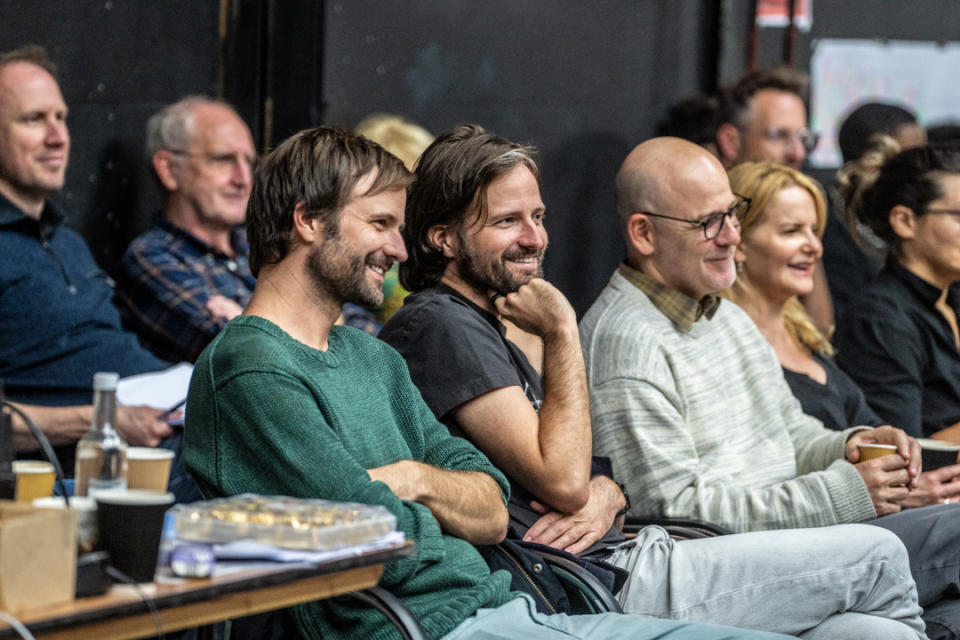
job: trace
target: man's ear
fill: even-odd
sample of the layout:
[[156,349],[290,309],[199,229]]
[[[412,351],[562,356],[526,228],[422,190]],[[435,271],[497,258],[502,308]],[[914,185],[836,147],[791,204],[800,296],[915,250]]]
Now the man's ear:
[[645,256],[649,256],[653,254],[655,247],[654,229],[651,221],[648,216],[641,213],[634,213],[628,218],[626,226],[626,233],[628,241],[632,249],[641,255]]
[[459,243],[459,238],[454,230],[448,225],[434,225],[427,230],[427,240],[433,247],[441,252],[445,258],[452,259],[458,259],[460,250]]
[[915,235],[918,218],[911,208],[902,205],[895,205],[891,210],[889,214],[889,222],[896,236],[903,239],[912,239]]
[[158,150],[152,157],[152,165],[159,180],[163,186],[168,191],[176,191],[179,187],[179,181],[176,169],[177,162],[173,153],[167,150]]
[[726,166],[732,165],[736,160],[739,157],[742,143],[740,130],[731,123],[723,123],[717,127],[716,138],[717,148],[722,162]]
[[320,241],[324,238],[323,224],[319,216],[311,215],[304,202],[298,202],[295,206],[293,213],[293,228],[295,237],[305,244],[314,244]]

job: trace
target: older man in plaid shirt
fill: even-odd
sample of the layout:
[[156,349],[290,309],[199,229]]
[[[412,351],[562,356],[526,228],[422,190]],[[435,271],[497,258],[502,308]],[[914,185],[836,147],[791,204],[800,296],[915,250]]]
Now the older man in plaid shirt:
[[150,118],[147,127],[147,149],[157,178],[165,193],[164,208],[154,227],[131,244],[120,267],[117,301],[126,324],[138,332],[142,343],[157,355],[170,361],[193,360],[228,321],[238,315],[249,299],[256,282],[247,263],[248,248],[243,226],[257,156],[249,129],[233,108],[224,102],[202,97],[189,97],[168,106]]

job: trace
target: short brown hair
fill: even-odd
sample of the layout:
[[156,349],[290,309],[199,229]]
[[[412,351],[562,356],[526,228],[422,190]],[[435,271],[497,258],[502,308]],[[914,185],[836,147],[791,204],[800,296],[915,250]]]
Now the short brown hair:
[[255,277],[263,266],[278,263],[288,255],[293,243],[293,211],[298,203],[303,203],[312,216],[321,218],[331,231],[338,229],[339,213],[349,200],[354,187],[371,172],[376,172],[376,178],[365,195],[372,195],[389,190],[406,188],[412,180],[412,175],[400,160],[375,143],[341,128],[318,127],[299,132],[286,140],[264,158],[256,174],[247,210],[247,230],[250,249],[250,268]]
[[42,46],[34,44],[29,44],[5,53],[0,53],[0,68],[12,63],[21,62],[27,62],[40,67],[46,71],[55,78],[57,77],[57,67],[48,56],[45,49]]
[[729,123],[740,129],[746,126],[754,95],[759,91],[766,89],[778,90],[796,95],[800,100],[806,102],[809,80],[807,74],[788,67],[779,66],[772,68],[753,71],[742,78],[733,86],[721,91],[718,124]]

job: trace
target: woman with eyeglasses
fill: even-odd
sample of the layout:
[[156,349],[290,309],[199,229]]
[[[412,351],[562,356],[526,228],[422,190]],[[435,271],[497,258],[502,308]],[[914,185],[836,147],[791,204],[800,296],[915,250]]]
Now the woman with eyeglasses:
[[[772,346],[783,369],[786,380],[807,414],[814,416],[830,428],[841,430],[860,425],[877,426],[888,424],[899,426],[896,421],[884,421],[870,407],[858,386],[833,360],[834,350],[829,341],[815,326],[797,297],[806,293],[813,287],[813,270],[822,253],[821,239],[826,219],[826,206],[819,184],[796,170],[769,162],[747,162],[734,168],[728,173],[733,190],[751,199],[752,204],[741,224],[741,242],[736,251],[737,278],[733,286],[720,293],[745,310]],[[902,506],[916,507],[957,500],[960,495],[960,482],[952,482],[960,467],[951,467],[921,474],[921,485]]]
[[857,296],[841,319],[835,337],[838,364],[859,384],[878,416],[912,434],[960,442],[960,337],[957,319],[960,295],[956,282],[960,281],[960,147],[923,146],[895,153],[887,146],[880,163],[862,163],[858,171],[851,174],[843,196],[852,211],[887,247],[887,263],[876,279]]

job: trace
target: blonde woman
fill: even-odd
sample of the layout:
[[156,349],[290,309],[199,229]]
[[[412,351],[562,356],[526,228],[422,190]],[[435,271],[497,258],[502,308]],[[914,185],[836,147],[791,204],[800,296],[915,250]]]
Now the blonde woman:
[[[741,242],[736,251],[737,278],[733,286],[722,293],[746,311],[772,346],[783,368],[786,379],[805,412],[821,420],[826,426],[840,430],[859,425],[877,426],[884,423],[868,405],[856,383],[833,362],[833,349],[828,339],[817,330],[797,298],[813,288],[813,271],[822,253],[821,238],[825,224],[826,208],[819,184],[796,170],[769,162],[747,162],[729,171],[733,191],[751,199],[751,206],[741,225]],[[960,493],[960,483],[952,480],[960,471],[960,466],[950,466],[921,475],[921,487],[913,492],[906,506],[921,506],[955,499]]]

